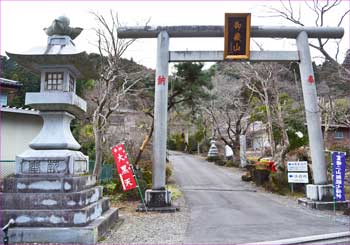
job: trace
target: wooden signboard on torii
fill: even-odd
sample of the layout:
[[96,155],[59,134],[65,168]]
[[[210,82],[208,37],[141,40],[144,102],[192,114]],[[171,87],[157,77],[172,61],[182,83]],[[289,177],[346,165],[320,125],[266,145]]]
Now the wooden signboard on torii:
[[251,13],[226,13],[225,16],[224,39],[225,40],[224,51],[224,59],[231,59],[235,60],[240,59],[250,59],[250,39],[251,17]]

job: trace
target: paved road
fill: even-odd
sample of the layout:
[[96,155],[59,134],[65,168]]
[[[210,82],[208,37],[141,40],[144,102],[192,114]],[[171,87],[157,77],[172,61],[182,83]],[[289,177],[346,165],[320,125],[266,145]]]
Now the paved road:
[[193,243],[219,244],[230,243],[251,243],[331,233],[350,230],[350,220],[346,217],[335,218],[323,212],[312,210],[296,205],[296,202],[287,198],[264,192],[257,192],[254,185],[240,181],[240,171],[219,167],[193,156],[174,152],[170,156],[174,169],[174,178],[182,190],[190,210],[190,221],[186,233],[184,243],[188,244]]

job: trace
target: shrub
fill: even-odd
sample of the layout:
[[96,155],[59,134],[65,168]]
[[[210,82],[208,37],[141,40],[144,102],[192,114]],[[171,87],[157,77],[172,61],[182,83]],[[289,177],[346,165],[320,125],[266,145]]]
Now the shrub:
[[169,185],[165,188],[171,192],[171,197],[172,201],[176,200],[182,196],[182,195],[181,191],[175,186],[173,185]]
[[225,166],[226,162],[226,161],[222,159],[219,159],[215,161],[215,164],[221,166]]
[[167,142],[168,146],[168,149],[172,150],[183,151],[184,151],[185,147],[185,139],[183,134],[174,134],[170,136]]
[[169,137],[167,141],[167,149],[172,150],[176,150],[176,143],[175,139],[174,139],[170,137]]
[[166,164],[166,183],[170,182],[169,181],[170,176],[171,177],[173,169],[172,171],[172,168],[170,164]]
[[267,183],[269,179],[270,172],[269,170],[255,169],[254,174],[254,181],[258,186],[263,185]]
[[187,151],[188,153],[192,153],[197,152],[198,148],[198,146],[199,142],[196,139],[195,135],[191,135],[189,138],[188,148]]
[[117,186],[118,184],[114,181],[108,181],[110,182],[102,183],[103,187],[103,195],[112,195],[116,193],[117,191]]
[[241,176],[241,180],[244,181],[248,182],[251,181],[252,181],[252,177],[248,171],[247,173]]
[[210,156],[205,159],[210,162],[214,162],[214,164],[221,166],[225,166],[227,162],[228,161],[224,160],[222,156]]
[[235,167],[235,165],[232,159],[228,160],[225,160],[225,167]]
[[200,144],[200,152],[208,152],[210,147],[210,139],[204,138],[202,142]]
[[210,162],[214,162],[221,159],[220,158],[219,156],[209,156],[205,159]]
[[277,172],[273,173],[270,173],[269,178],[269,183],[268,181],[265,185],[265,188],[273,192],[277,192],[278,194],[285,195],[288,191],[289,193],[289,188],[288,177],[286,172]]
[[[145,185],[148,189],[152,188],[152,161],[140,161],[139,164],[139,171],[140,179],[144,181]],[[166,173],[165,171],[166,177],[166,182],[168,183],[170,176],[171,178],[172,173],[172,169],[171,164],[166,164]]]
[[[350,145],[339,144],[339,143],[337,144],[333,144],[330,148],[329,146],[331,152],[332,151],[346,152],[347,157],[350,153]],[[326,157],[328,156],[330,160],[329,162],[331,162],[330,156],[329,152],[327,155],[326,153]]]
[[140,179],[142,179],[144,181],[145,185],[147,188],[151,188],[152,186],[152,161],[140,161],[139,163],[140,175]]

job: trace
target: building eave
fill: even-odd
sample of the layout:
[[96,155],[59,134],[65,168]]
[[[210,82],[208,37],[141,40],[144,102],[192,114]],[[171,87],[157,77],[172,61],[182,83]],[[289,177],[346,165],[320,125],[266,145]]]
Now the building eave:
[[40,111],[30,108],[21,108],[6,106],[1,106],[0,109],[1,112],[15,113],[26,114],[35,115],[39,115]]
[[18,88],[22,86],[23,84],[17,81],[9,79],[4,78],[0,78],[0,85],[1,87],[5,87]]

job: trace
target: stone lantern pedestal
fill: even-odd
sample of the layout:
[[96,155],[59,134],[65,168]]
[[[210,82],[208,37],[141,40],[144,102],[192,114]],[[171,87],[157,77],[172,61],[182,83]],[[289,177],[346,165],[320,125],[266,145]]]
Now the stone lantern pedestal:
[[76,37],[75,28],[69,27],[69,20],[65,17],[60,17],[54,21],[51,27],[47,46],[40,49],[33,50],[26,54],[18,54],[6,53],[15,61],[26,68],[41,75],[40,93],[26,93],[26,105],[39,110],[44,122],[41,132],[30,144],[30,149],[16,156],[16,170],[15,175],[4,179],[4,191],[0,193],[1,207],[1,216],[0,225],[4,225],[12,218],[15,222],[15,227],[9,229],[9,243],[58,243],[95,244],[103,234],[118,219],[118,210],[109,207],[109,199],[103,197],[103,191],[102,186],[96,186],[96,177],[89,175],[89,158],[79,151],[80,145],[74,138],[70,129],[70,121],[86,112],[86,102],[75,94],[76,84],[76,78],[80,76],[79,67],[79,62],[86,53],[77,51],[72,39]]

